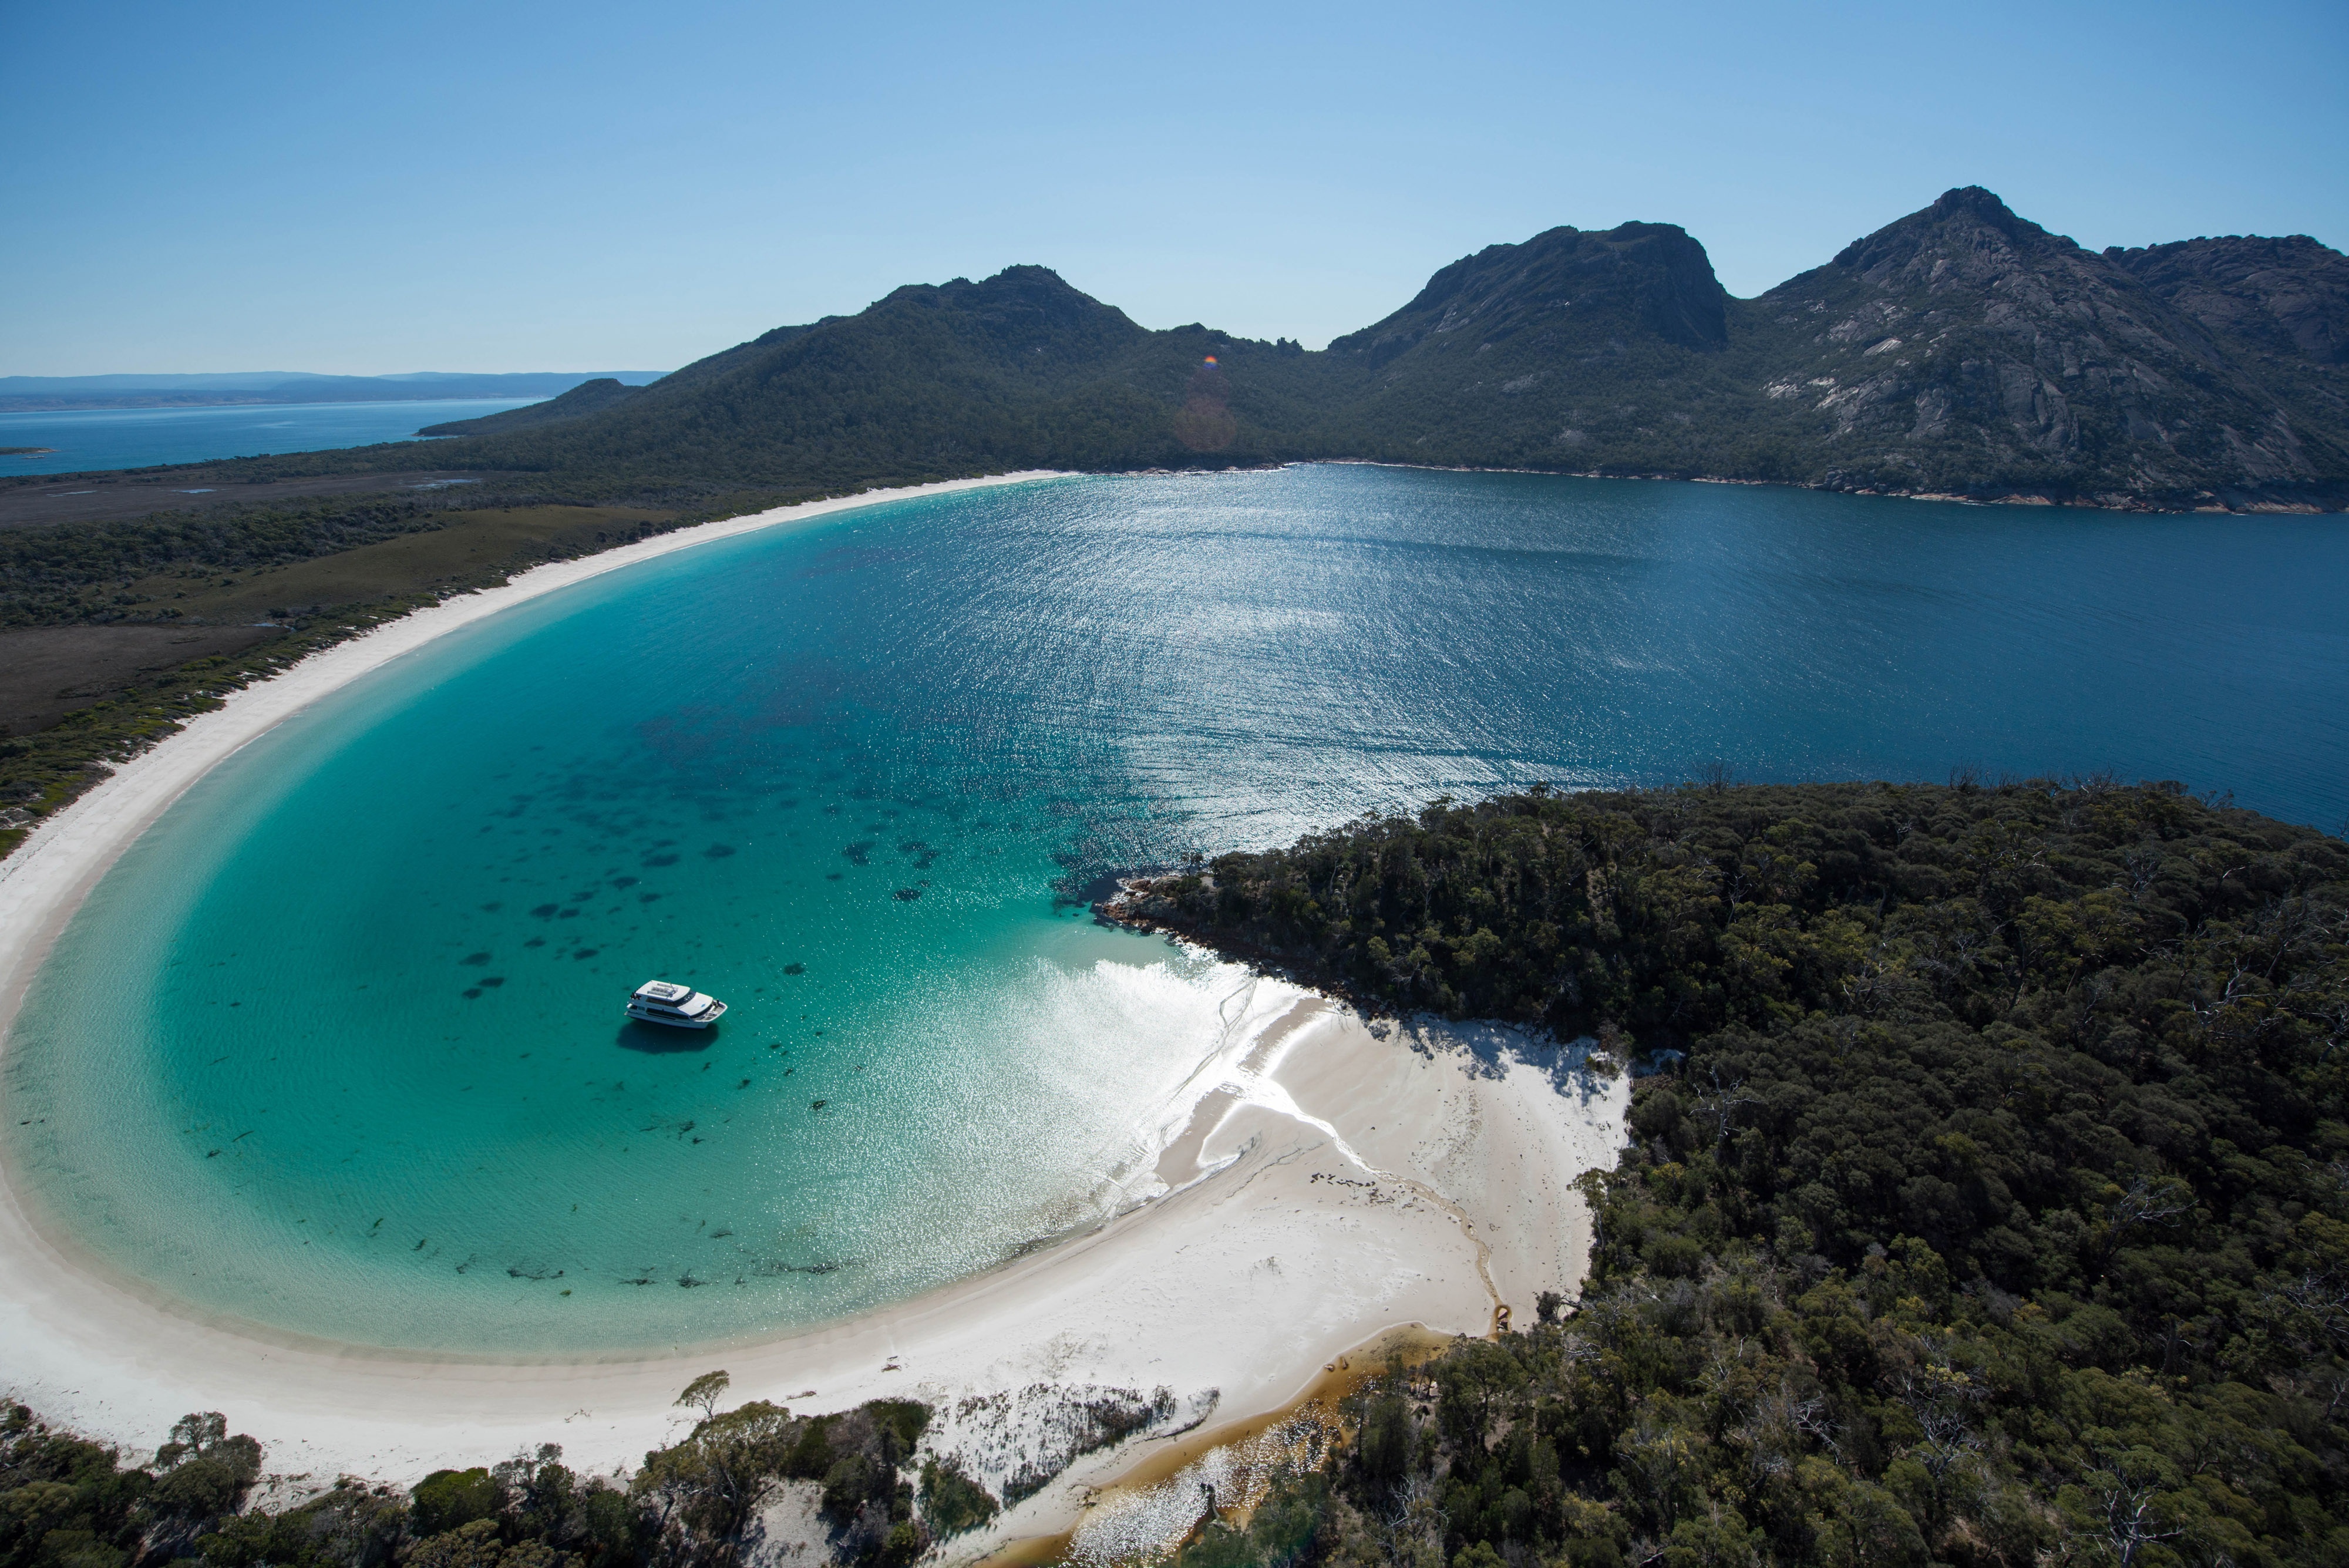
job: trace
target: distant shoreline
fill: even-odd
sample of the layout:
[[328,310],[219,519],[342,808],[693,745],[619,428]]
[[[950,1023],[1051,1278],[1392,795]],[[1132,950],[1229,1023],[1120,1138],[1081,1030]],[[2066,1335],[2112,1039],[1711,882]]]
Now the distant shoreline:
[[32,415],[140,410],[160,411],[212,409],[301,409],[450,402],[510,402],[523,405],[549,400],[527,394],[499,393],[468,394],[438,392],[409,397],[342,397],[317,399],[290,399],[270,396],[178,397],[167,394],[126,397],[99,400],[77,400],[0,399],[0,415]]
[[2184,508],[2154,506],[2138,501],[2061,500],[2044,493],[2017,492],[1993,496],[1881,488],[1849,488],[1793,481],[1658,472],[1622,473],[1588,471],[1401,462],[1380,459],[1321,458],[1297,460],[1300,463],[1378,467],[1437,472],[1498,473],[1646,483],[1677,483],[1785,489],[1877,499],[1899,499],[1975,506],[2013,505],[2167,516],[2344,515],[2344,511],[2305,502],[2261,502],[2238,507],[2218,504]]
[[0,456],[34,456],[53,454],[58,450],[54,448],[35,446],[0,446]]

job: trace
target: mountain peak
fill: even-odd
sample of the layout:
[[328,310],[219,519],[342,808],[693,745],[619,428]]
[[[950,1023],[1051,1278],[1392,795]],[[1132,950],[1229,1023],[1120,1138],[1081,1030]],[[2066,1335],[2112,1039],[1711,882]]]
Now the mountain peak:
[[1374,368],[1423,343],[1465,332],[1480,342],[1497,343],[1531,328],[1557,337],[1591,338],[1593,348],[1650,337],[1683,348],[1715,352],[1726,343],[1726,297],[1702,245],[1677,225],[1630,221],[1610,231],[1590,232],[1560,225],[1520,243],[1492,245],[1439,270],[1410,305],[1372,327],[1331,342],[1330,349],[1347,355],[1366,355]]
[[1970,215],[1997,227],[2007,228],[2024,223],[1993,192],[1976,184],[1948,190],[1924,212],[1932,218],[1942,219],[1961,214]]
[[[1946,249],[1953,241],[1968,249],[1978,247],[1984,230],[1998,236],[2013,252],[2035,253],[2051,244],[2076,250],[2070,239],[2054,234],[2015,213],[1994,193],[1978,185],[1950,189],[1929,206],[1903,217],[1844,248],[1829,265],[1866,272],[1889,263],[1906,263],[1922,251]],[[1970,232],[1976,237],[1971,244],[1959,237]]]

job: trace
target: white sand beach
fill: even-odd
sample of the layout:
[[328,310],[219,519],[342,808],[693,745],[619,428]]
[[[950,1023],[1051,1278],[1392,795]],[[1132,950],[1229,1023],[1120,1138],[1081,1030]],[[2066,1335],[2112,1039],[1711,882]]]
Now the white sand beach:
[[[1199,1076],[1143,1200],[1111,1222],[979,1276],[833,1326],[763,1341],[636,1358],[538,1362],[392,1355],[202,1317],[109,1272],[36,1225],[14,1191],[0,1186],[0,1390],[67,1427],[138,1449],[153,1447],[183,1411],[215,1408],[267,1445],[269,1470],[324,1483],[341,1472],[406,1483],[438,1467],[493,1462],[541,1442],[561,1443],[573,1465],[603,1470],[631,1464],[685,1428],[674,1397],[698,1372],[726,1367],[733,1396],[825,1411],[887,1395],[957,1405],[1040,1386],[1171,1391],[1186,1423],[1219,1424],[1283,1407],[1332,1358],[1401,1324],[1481,1334],[1505,1303],[1524,1321],[1542,1289],[1573,1290],[1588,1256],[1588,1217],[1571,1181],[1612,1161],[1622,1142],[1629,1082],[1584,1072],[1580,1054],[1500,1031],[1371,1024],[1325,997],[1259,979],[1245,1002],[1249,1030]],[[583,578],[708,540],[906,496],[1043,476],[1013,475],[780,509],[536,569],[506,587],[450,600],[319,654],[200,718],[47,821],[0,870],[0,1027],[13,1019],[31,975],[78,904],[125,848],[207,769],[308,704],[440,635]],[[1072,1520],[1083,1490],[1134,1461],[1132,1444],[1077,1465],[1001,1521],[990,1538],[1055,1533]],[[1011,1469],[1019,1438],[1012,1428],[955,1417],[936,1435],[992,1486]]]

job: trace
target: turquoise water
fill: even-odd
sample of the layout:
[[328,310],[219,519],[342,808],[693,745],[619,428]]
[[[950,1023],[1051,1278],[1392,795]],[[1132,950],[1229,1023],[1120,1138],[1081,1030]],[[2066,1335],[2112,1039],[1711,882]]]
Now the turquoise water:
[[[2349,533],[2338,519],[2147,518],[1917,504],[1757,489],[1323,466],[1229,475],[1067,480],[876,507],[670,556],[523,607],[388,668],[243,753],[191,792],[105,879],[36,982],[5,1065],[11,1160],[40,1208],[114,1264],[207,1309],[363,1344],[523,1355],[662,1346],[806,1324],[946,1282],[1131,1197],[1190,1075],[1248,1002],[1237,974],[1092,925],[1070,902],[1109,869],[1278,840],[1356,814],[1514,783],[1673,782],[1717,763],[1753,777],[1945,777],[1952,768],[2174,777],[2294,820],[2333,826],[2349,811]],[[691,980],[734,1007],[710,1035],[657,1034],[618,1018],[626,990],[653,975]]]
[[42,456],[0,455],[0,474],[57,473],[213,461],[226,458],[346,448],[410,439],[421,426],[481,417],[543,399],[471,399],[408,401],[0,411],[0,446],[49,447],[55,451]]

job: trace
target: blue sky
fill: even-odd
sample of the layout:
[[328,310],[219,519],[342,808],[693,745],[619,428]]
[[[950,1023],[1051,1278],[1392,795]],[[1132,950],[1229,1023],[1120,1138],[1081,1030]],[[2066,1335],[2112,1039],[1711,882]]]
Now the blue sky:
[[1316,345],[1400,306],[1438,265],[1557,223],[1681,223],[1706,245],[1732,292],[1753,295],[1961,182],[1989,185],[2023,214],[2096,248],[2224,233],[2302,233],[2349,244],[2349,5],[2323,4],[1530,5],[759,5],[678,4],[138,5],[9,5],[1,66],[0,375],[285,369],[336,372],[670,368],[780,324],[857,310],[892,287],[1038,261],[1154,327],[1192,321]]

